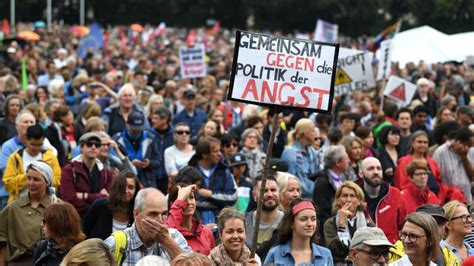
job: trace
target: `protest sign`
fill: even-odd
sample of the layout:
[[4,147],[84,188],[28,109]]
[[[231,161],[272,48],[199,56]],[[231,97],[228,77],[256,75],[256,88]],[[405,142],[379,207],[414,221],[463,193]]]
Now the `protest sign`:
[[280,106],[303,109],[313,112],[330,113],[334,91],[335,71],[339,44],[320,43],[312,41],[272,36],[237,30],[236,41],[228,99],[236,101],[269,106]]
[[356,90],[366,90],[370,88],[375,87],[375,82],[371,64],[373,56],[372,53],[366,52],[357,54],[338,59],[338,68],[336,73],[335,90],[335,95],[341,95],[349,93]]
[[193,78],[202,77],[206,75],[205,51],[204,44],[198,44],[191,47],[180,47],[179,51],[180,65],[180,72],[182,78]]
[[378,65],[377,80],[389,79],[388,78],[390,74],[391,66],[391,55],[392,51],[391,47],[392,41],[390,40],[386,40],[381,43],[380,50],[380,56]]
[[417,87],[416,85],[408,81],[392,75],[389,80],[387,85],[384,91],[384,95],[393,99],[399,102],[404,106],[410,103],[416,91]]
[[336,24],[332,24],[323,20],[319,19],[318,18],[317,22],[314,35],[313,40],[318,41],[327,42],[331,42],[333,43],[337,41],[338,33],[338,25]]

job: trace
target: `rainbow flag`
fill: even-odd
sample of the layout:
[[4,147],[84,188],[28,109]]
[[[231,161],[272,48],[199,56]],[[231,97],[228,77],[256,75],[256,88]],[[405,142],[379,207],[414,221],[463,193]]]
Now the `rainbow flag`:
[[395,34],[399,32],[401,25],[401,20],[400,20],[385,29],[374,38],[371,43],[370,42],[366,48],[366,49],[372,52],[375,52],[380,46],[381,42],[388,39],[392,39],[395,35]]

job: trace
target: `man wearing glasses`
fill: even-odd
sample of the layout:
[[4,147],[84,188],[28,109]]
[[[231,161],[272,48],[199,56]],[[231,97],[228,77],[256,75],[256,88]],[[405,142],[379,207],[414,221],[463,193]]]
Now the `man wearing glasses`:
[[383,265],[387,264],[393,254],[388,251],[393,245],[389,242],[387,238],[381,229],[376,227],[364,227],[358,229],[355,233],[352,239],[348,256],[348,260],[352,261],[355,266],[362,265]]
[[86,214],[91,203],[97,199],[109,196],[108,191],[115,176],[114,172],[105,168],[97,157],[101,147],[101,135],[96,132],[90,132],[83,135],[79,140],[81,154],[69,161],[63,169],[61,174],[60,191],[61,198],[74,206],[82,217]]
[[[154,188],[146,188],[139,191],[135,199],[134,208],[133,212],[135,221],[132,226],[122,231],[125,235],[125,244],[120,242],[114,233],[104,241],[115,255],[117,259],[118,265],[134,265],[142,258],[149,255],[154,255],[159,256],[165,260],[170,261],[182,252],[192,252],[185,239],[179,231],[173,228],[168,228],[166,221],[168,214],[168,206],[164,195],[158,190]],[[121,255],[119,258],[116,252],[116,245],[121,245],[120,251]]]

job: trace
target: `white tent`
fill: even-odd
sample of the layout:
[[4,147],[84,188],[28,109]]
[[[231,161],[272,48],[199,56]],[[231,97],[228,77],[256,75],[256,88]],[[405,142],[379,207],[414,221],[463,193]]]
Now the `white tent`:
[[429,63],[438,62],[442,62],[451,60],[451,50],[455,48],[450,45],[451,42],[449,36],[428,26],[423,26],[398,33],[394,38],[392,42],[392,55],[391,60],[400,62],[400,66],[404,66],[408,62],[413,62],[417,63],[421,60]]
[[460,61],[464,61],[466,58],[466,56],[474,56],[474,32],[466,32],[464,33],[454,34],[449,36],[451,40],[452,44],[452,45],[456,48],[451,50],[453,60]]

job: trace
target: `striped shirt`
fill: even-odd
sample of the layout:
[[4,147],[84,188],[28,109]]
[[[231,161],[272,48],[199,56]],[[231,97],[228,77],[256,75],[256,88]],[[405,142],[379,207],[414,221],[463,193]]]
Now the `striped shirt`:
[[[439,166],[441,170],[441,176],[444,184],[447,185],[457,187],[463,191],[466,198],[467,204],[470,205],[472,201],[471,188],[471,182],[469,177],[463,165],[461,157],[455,152],[451,146],[452,141],[448,141],[439,147],[434,153],[433,158]],[[471,164],[474,164],[474,147],[470,147],[467,157]]]
[[[161,257],[167,261],[172,261],[169,255],[160,244],[156,242],[149,248],[148,248],[143,244],[137,231],[135,223],[132,226],[124,230],[127,239],[126,244],[126,248],[125,258],[122,265],[136,265],[139,260],[148,255],[156,255]],[[192,252],[185,239],[179,231],[173,228],[168,228],[171,237],[178,245],[185,253]],[[115,240],[114,236],[110,236],[104,241],[109,247],[114,254],[115,248]]]

